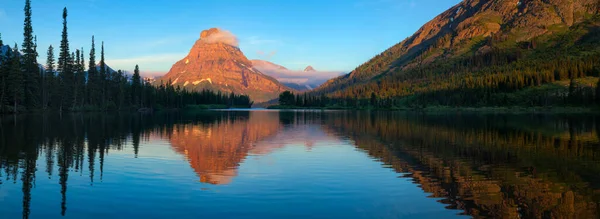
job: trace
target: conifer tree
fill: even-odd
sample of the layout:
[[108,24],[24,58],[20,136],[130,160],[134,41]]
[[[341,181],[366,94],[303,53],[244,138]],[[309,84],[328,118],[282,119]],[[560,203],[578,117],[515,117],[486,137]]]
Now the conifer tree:
[[23,73],[21,69],[21,64],[17,45],[15,44],[12,52],[10,66],[10,71],[8,72],[7,83],[7,90],[10,95],[10,99],[13,105],[13,112],[17,113],[17,109],[18,103],[22,102],[23,90],[22,86],[23,78]]
[[68,15],[66,6],[63,10],[63,26],[62,37],[57,69],[59,73],[60,77],[60,90],[61,102],[58,108],[62,111],[63,107],[70,107],[73,102],[72,96],[73,80],[73,74],[71,66],[68,37],[67,26],[67,17]]
[[25,16],[24,21],[24,32],[23,34],[24,38],[22,46],[23,57],[22,60],[24,82],[23,86],[26,104],[26,106],[31,108],[38,104],[39,100],[39,93],[38,89],[39,83],[39,76],[40,70],[37,65],[37,54],[35,50],[35,46],[33,32],[31,17],[32,14],[30,0],[26,0],[25,3],[24,12]]
[[71,55],[75,58],[72,59],[73,63],[72,64],[74,71],[74,91],[73,89],[74,95],[74,106],[77,106],[79,103],[80,97],[83,93],[82,89],[81,91],[83,81],[82,79],[83,71],[82,73],[81,58],[81,51],[78,49],[76,49],[75,53]]
[[80,95],[80,99],[79,101],[81,105],[85,105],[86,101],[86,91],[87,93],[86,84],[86,77],[87,77],[85,61],[84,52],[83,48],[81,48],[80,52],[80,56],[79,71],[80,73],[76,79],[77,82],[78,80],[79,86]]
[[43,108],[47,108],[51,99],[52,95],[54,95],[54,90],[52,90],[52,88],[56,88],[55,85],[55,70],[54,65],[55,67],[54,49],[52,45],[50,45],[47,52],[47,57],[45,69],[45,73],[43,77],[43,85],[42,89],[43,91],[42,100]]
[[100,82],[101,96],[102,106],[106,106],[107,96],[107,92],[108,78],[106,66],[104,56],[104,42],[102,42],[101,45],[101,57],[99,65],[100,69],[99,72]]
[[96,67],[95,54],[95,40],[93,35],[92,38],[92,45],[91,45],[88,70],[88,83],[87,83],[89,99],[89,104],[93,105],[97,104],[96,98],[98,97],[98,75]]
[[137,64],[135,67],[134,73],[132,77],[132,100],[134,105],[139,103],[140,105],[138,106],[141,106],[140,100],[141,102],[140,93],[142,92],[141,87],[141,79],[139,71],[139,67]]

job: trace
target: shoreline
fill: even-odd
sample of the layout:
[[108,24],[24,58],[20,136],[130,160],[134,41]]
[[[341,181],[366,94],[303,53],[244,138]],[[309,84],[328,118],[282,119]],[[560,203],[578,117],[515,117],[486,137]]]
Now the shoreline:
[[600,114],[600,107],[595,106],[593,107],[573,107],[569,106],[553,107],[523,107],[519,106],[503,107],[453,107],[441,106],[421,108],[410,108],[406,107],[402,108],[397,107],[391,108],[358,108],[336,107],[294,107],[270,106],[265,109],[282,110],[342,110],[365,111],[380,111],[403,112],[434,113],[492,113],[515,114],[525,113],[540,114],[577,114],[581,113],[586,114]]

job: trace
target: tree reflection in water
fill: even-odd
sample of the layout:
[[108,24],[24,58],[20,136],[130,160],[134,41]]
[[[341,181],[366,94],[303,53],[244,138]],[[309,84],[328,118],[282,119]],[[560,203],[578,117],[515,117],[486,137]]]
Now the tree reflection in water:
[[67,214],[69,174],[88,175],[90,186],[103,180],[105,155],[131,147],[136,158],[145,143],[156,137],[168,140],[173,150],[185,157],[201,182],[218,185],[230,183],[234,178],[241,163],[251,154],[266,154],[297,140],[309,149],[321,138],[349,138],[357,148],[378,159],[405,176],[409,177],[433,198],[438,198],[447,208],[464,210],[464,214],[479,218],[489,217],[500,218],[598,218],[600,198],[600,118],[586,115],[572,116],[526,115],[430,115],[382,112],[263,112],[225,112],[170,113],[147,116],[136,114],[82,114],[5,116],[0,119],[0,188],[6,182],[22,184],[22,218],[29,218],[33,190],[35,186],[38,162],[45,162],[45,177],[52,179],[57,173],[61,197],[61,215]]

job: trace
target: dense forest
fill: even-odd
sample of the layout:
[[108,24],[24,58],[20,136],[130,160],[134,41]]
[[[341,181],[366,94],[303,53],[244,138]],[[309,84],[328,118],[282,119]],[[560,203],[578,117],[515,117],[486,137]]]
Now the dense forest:
[[104,54],[104,43],[102,43],[99,63],[96,62],[96,51],[94,37],[92,36],[89,60],[86,65],[83,48],[72,51],[69,44],[67,24],[68,9],[64,8],[62,15],[63,21],[62,37],[58,53],[58,59],[56,60],[53,46],[48,47],[46,65],[42,66],[38,64],[37,37],[33,34],[32,21],[32,13],[30,0],[26,0],[24,10],[25,14],[22,46],[20,52],[17,44],[12,47],[4,45],[0,34],[0,113],[53,110],[66,111],[96,111],[119,110],[133,110],[141,108],[155,109],[166,108],[181,108],[190,105],[213,105],[250,107],[253,103],[248,96],[213,92],[209,91],[194,92],[173,86],[169,83],[158,86],[153,86],[141,77],[139,68],[136,64],[133,76],[126,75],[124,71],[114,71],[106,66]]

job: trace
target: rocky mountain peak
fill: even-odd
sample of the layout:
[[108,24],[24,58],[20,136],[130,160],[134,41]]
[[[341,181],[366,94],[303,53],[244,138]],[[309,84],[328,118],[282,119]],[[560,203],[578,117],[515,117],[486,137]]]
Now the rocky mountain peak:
[[185,89],[194,90],[209,90],[248,95],[255,102],[261,102],[276,98],[279,93],[289,89],[275,79],[264,74],[255,68],[239,48],[237,38],[231,32],[216,28],[212,28],[201,32],[200,37],[196,42],[186,57],[174,64],[170,71],[156,83],[170,83],[174,86],[180,86]]
[[315,72],[316,71],[312,66],[308,66],[302,71],[307,72]]
[[222,31],[218,28],[211,28],[207,30],[203,30],[200,35],[201,40],[202,38],[206,38],[212,35],[220,33]]

